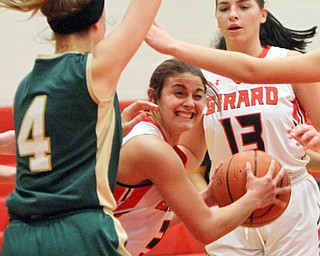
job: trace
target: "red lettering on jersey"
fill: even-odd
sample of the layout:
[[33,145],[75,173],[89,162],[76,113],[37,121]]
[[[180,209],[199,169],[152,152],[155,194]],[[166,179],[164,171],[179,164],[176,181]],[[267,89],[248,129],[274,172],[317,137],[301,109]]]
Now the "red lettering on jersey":
[[213,97],[210,97],[206,99],[207,111],[206,115],[207,115],[211,114],[215,112],[215,108],[216,108],[215,102]]
[[238,105],[237,103],[237,108],[240,108],[241,107],[241,103],[244,103],[245,108],[246,107],[250,106],[248,92],[247,90],[241,90],[237,92],[239,93],[239,94]]
[[225,110],[229,109],[233,109],[235,108],[236,92],[234,92],[232,93],[224,94],[224,104],[223,109]]
[[251,105],[253,106],[257,105],[257,102],[260,106],[261,105],[265,104],[263,102],[263,87],[261,87],[257,88],[251,89]]
[[[223,110],[234,109],[243,107],[247,107],[259,105],[278,105],[278,90],[276,87],[268,86],[263,87],[253,88],[249,90],[241,90],[231,93],[219,94],[219,100],[223,103],[223,107],[222,105]],[[213,114],[216,110],[216,106],[214,101],[212,97],[207,99],[207,107],[208,105],[207,115]]]
[[266,89],[266,104],[269,105],[277,105],[278,101],[278,91],[276,87],[268,87],[264,88]]

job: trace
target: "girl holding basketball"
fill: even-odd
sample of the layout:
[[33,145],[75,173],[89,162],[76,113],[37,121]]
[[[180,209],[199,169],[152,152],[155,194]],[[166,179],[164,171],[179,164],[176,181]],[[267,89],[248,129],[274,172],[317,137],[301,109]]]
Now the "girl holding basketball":
[[19,85],[14,100],[14,122],[17,152],[17,166],[16,187],[6,201],[11,221],[5,231],[2,252],[2,256],[27,255],[130,255],[124,248],[127,237],[120,223],[112,214],[116,206],[113,194],[117,173],[122,136],[121,118],[116,90],[121,73],[140,46],[161,4],[161,0],[131,0],[122,22],[106,37],[106,15],[103,0],[26,0],[22,1],[0,0],[0,6],[15,10],[35,12],[39,10],[46,16],[48,24],[54,33],[55,49],[54,54],[37,56],[32,70]]
[[[275,222],[260,228],[239,228],[206,247],[208,254],[217,255],[306,255],[314,256],[318,255],[318,226],[320,215],[320,198],[319,189],[315,180],[306,170],[307,159],[305,159],[306,149],[287,136],[287,132],[293,127],[306,123],[305,111],[316,128],[320,129],[320,113],[315,107],[320,99],[320,89],[319,84],[273,84],[279,82],[295,80],[302,83],[304,74],[300,71],[305,68],[298,60],[311,60],[319,63],[319,50],[312,54],[303,56],[295,50],[302,51],[305,45],[304,39],[311,38],[314,34],[314,30],[296,33],[281,26],[277,20],[265,9],[263,0],[247,0],[243,1],[229,0],[216,0],[216,16],[220,30],[225,40],[226,51],[216,50],[199,47],[175,40],[159,27],[154,24],[147,37],[147,42],[156,49],[163,53],[167,53],[192,64],[220,74],[205,72],[206,78],[215,85],[219,91],[221,102],[221,113],[217,112],[214,105],[209,103],[209,108],[203,122],[196,128],[184,134],[181,139],[181,145],[185,146],[185,151],[199,166],[203,158],[206,146],[214,167],[218,161],[226,159],[233,154],[250,149],[259,149],[265,151],[281,163],[289,173],[292,185],[292,191],[290,203],[286,210]],[[245,59],[243,53],[256,58],[267,59],[261,63],[274,63],[264,67],[264,78],[259,80],[260,73],[254,74],[248,69],[249,75],[236,60]],[[290,67],[284,63],[295,59],[299,70],[291,73],[288,69],[281,71],[288,74],[282,76],[276,59],[281,59],[283,67]],[[240,80],[233,80],[220,75],[228,75],[228,72],[239,73],[232,78],[252,76],[250,82],[257,78],[258,82],[266,82],[271,84],[248,84]],[[318,72],[308,63],[305,82],[320,81]],[[228,61],[228,57],[232,57],[234,61]],[[272,72],[266,73],[269,68]]]
[[[274,164],[270,167],[268,175],[260,179],[254,177],[251,170],[247,168],[247,193],[239,200],[229,206],[211,211],[187,177],[184,165],[187,161],[186,155],[177,147],[182,134],[189,130],[201,120],[205,106],[205,93],[209,94],[216,99],[216,92],[208,87],[201,70],[175,59],[170,59],[160,64],[155,70],[151,78],[148,93],[149,100],[158,105],[158,111],[151,111],[152,115],[136,125],[124,139],[120,155],[118,178],[115,194],[118,206],[114,215],[119,218],[128,235],[127,249],[133,256],[140,255],[147,252],[161,240],[173,217],[173,211],[197,239],[204,243],[208,243],[222,237],[242,223],[258,205],[265,204],[270,200],[281,204],[281,201],[274,198],[274,193],[284,193],[289,188],[270,190],[270,184],[275,184],[283,175],[283,171],[272,182],[269,175],[274,171]],[[211,205],[213,197],[211,185],[203,196],[207,204]]]

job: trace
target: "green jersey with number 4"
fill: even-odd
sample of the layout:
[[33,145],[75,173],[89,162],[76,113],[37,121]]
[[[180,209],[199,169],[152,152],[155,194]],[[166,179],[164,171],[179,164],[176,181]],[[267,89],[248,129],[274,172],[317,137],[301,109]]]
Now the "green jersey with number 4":
[[95,97],[91,82],[91,54],[66,53],[68,54],[37,58],[33,69],[19,85],[14,102],[14,122],[17,139],[17,171],[16,188],[6,201],[11,216],[26,217],[34,215],[52,215],[65,212],[102,206],[108,211],[112,211],[116,207],[112,194],[115,182],[122,136],[120,113],[117,95],[108,99],[100,100]]

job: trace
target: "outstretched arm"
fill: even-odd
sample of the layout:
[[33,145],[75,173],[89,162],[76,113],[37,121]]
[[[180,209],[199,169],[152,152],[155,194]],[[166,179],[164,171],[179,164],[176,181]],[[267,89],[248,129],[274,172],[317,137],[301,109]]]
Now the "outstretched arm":
[[16,172],[16,168],[11,166],[0,165],[0,184],[14,184],[15,182]]
[[145,39],[146,43],[157,51],[161,53],[173,56],[183,61],[211,72],[237,80],[249,83],[289,83],[316,82],[320,81],[320,74],[317,69],[320,65],[320,49],[298,56],[293,56],[289,58],[259,59],[240,53],[209,48],[200,46],[177,40],[160,27],[158,23],[154,22]]
[[131,0],[126,12],[122,20],[116,28],[105,38],[98,43],[93,52],[92,73],[93,84],[95,88],[95,92],[99,98],[103,98],[105,99],[113,95],[120,77],[121,73],[143,42],[146,35],[156,15],[161,3],[161,0]]
[[15,133],[13,130],[9,130],[11,131],[4,132],[0,134],[0,154],[7,155],[14,155],[15,153]]

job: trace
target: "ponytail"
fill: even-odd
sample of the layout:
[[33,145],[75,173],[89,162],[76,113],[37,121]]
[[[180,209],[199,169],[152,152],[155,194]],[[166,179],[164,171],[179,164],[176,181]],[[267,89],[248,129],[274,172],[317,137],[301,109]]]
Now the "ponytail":
[[26,12],[32,11],[34,15],[38,10],[39,10],[42,5],[42,4],[46,2],[46,0],[0,0],[0,7],[10,9],[19,11]]
[[279,20],[275,18],[275,16],[268,12],[267,18],[265,23],[261,24],[260,31],[260,38],[261,44],[264,48],[269,45],[284,48],[291,50],[297,50],[295,51],[305,52],[307,44],[311,42],[310,40],[316,34],[317,26],[311,28],[306,30],[293,30],[285,27],[281,24]]

